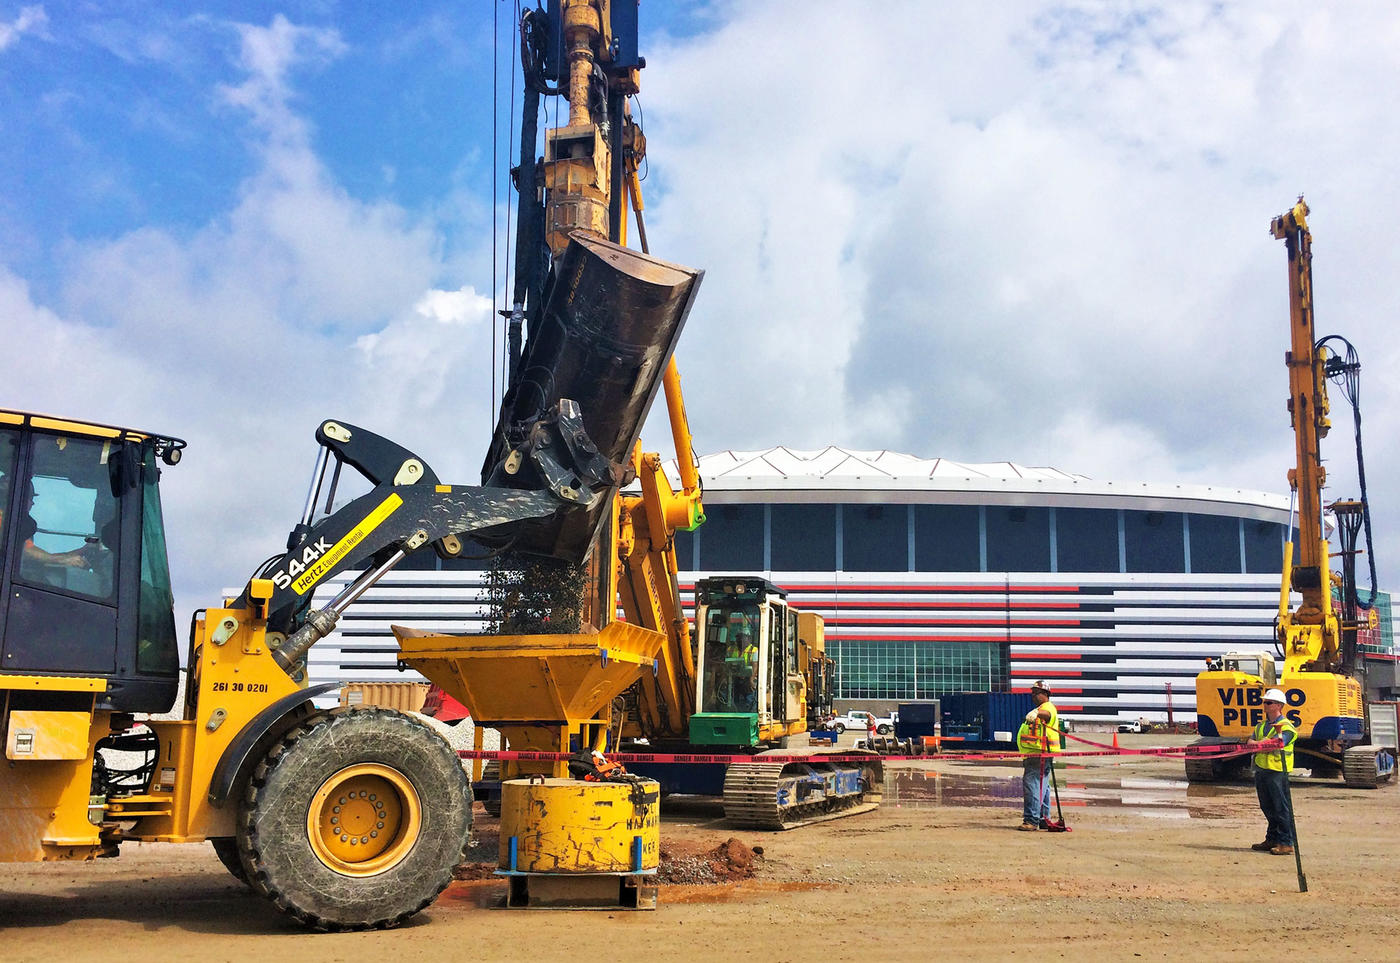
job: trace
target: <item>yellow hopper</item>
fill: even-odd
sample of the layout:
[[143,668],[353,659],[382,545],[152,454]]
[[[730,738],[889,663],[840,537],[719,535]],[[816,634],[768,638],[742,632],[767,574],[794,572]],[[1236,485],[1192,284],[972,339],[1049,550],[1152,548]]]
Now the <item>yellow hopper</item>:
[[[511,751],[570,752],[572,736],[580,737],[576,747],[601,748],[611,702],[645,671],[651,671],[666,636],[625,622],[612,621],[600,631],[571,635],[436,635],[392,625],[404,661],[466,706],[477,726],[499,729]],[[566,762],[530,762],[502,765],[503,779],[534,773],[559,777],[568,776]]]

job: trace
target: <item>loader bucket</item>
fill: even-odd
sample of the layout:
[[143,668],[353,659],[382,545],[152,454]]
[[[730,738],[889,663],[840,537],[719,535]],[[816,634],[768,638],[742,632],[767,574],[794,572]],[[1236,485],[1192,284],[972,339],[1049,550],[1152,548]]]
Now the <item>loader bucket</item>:
[[[666,636],[626,622],[613,621],[600,631],[571,635],[531,635],[513,636],[435,635],[395,625],[391,627],[399,643],[401,660],[436,684],[467,707],[475,724],[500,730],[513,750],[570,751],[569,737],[587,723],[606,724],[611,702],[644,671],[650,671]],[[561,762],[556,767],[546,764],[536,771],[565,775],[566,767]]]
[[[547,487],[534,472],[511,463],[512,452],[528,449],[537,427],[562,401],[571,400],[580,410],[587,439],[614,471],[591,505],[548,518],[522,521],[478,540],[493,547],[508,545],[512,551],[553,557],[575,563],[583,561],[608,514],[610,502],[623,480],[622,469],[636,442],[694,300],[703,272],[660,260],[577,231],[556,261],[540,321],[530,328],[517,376],[506,394],[483,470],[484,485],[537,489]],[[569,435],[564,446],[550,442],[547,457],[568,461],[561,449],[574,439]]]

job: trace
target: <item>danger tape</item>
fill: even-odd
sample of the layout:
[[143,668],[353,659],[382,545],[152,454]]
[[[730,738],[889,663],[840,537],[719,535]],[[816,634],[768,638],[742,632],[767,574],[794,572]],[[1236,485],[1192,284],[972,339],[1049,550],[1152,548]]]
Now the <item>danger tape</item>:
[[[1282,747],[1280,740],[1263,741],[1248,749],[1236,744],[1180,747],[1115,748],[1081,739],[1075,740],[1097,748],[1086,750],[1070,750],[1053,753],[1022,753],[1013,751],[987,752],[938,752],[914,755],[855,753],[787,754],[768,751],[761,755],[743,754],[661,753],[609,752],[606,758],[619,763],[697,764],[719,764],[728,765],[751,762],[823,762],[862,763],[877,758],[882,761],[1006,761],[1050,757],[1058,759],[1115,756],[1150,756],[1172,758],[1206,757],[1223,759]],[[561,752],[501,750],[459,750],[457,754],[462,759],[490,761],[529,761],[552,762],[569,760],[573,754]]]

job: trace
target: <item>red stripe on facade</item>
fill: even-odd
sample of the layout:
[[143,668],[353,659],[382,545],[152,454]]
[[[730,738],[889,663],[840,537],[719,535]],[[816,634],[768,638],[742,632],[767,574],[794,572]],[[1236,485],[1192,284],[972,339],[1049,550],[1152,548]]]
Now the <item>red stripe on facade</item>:
[[[870,616],[856,616],[849,618],[834,615],[824,618],[826,626],[846,624],[861,625],[944,625],[967,626],[1005,626],[1009,623],[1005,618],[989,619],[970,619],[902,618],[897,617],[885,618]],[[1081,627],[1083,622],[1077,619],[1048,619],[1012,619],[1009,624],[1017,627],[1044,626]]]
[[[870,591],[915,592],[959,592],[982,593],[1007,593],[1008,587],[1004,582],[989,584],[938,585],[918,582],[895,584],[843,584],[787,582],[780,587],[790,593],[802,593],[821,592],[840,593]],[[1009,589],[1013,593],[1028,593],[1039,592],[1064,594],[1081,592],[1080,585],[1026,585],[1012,584]],[[693,591],[694,584],[679,583],[682,590]]]
[[1013,652],[1010,659],[1020,661],[1043,660],[1077,660],[1081,658],[1080,654],[1062,653],[1041,653]]
[[1014,602],[992,601],[894,601],[846,600],[838,596],[824,598],[807,596],[802,599],[802,608],[827,607],[845,609],[887,609],[891,610],[924,609],[936,610],[945,609],[976,609],[999,610],[1011,609],[1030,610],[1040,609],[1061,610],[1079,610],[1083,603],[1075,602]]
[[940,635],[932,637],[891,634],[874,634],[828,633],[827,640],[848,641],[895,641],[906,642],[929,641],[942,643],[947,642],[974,642],[990,644],[999,644],[1004,640],[997,636],[975,635]]

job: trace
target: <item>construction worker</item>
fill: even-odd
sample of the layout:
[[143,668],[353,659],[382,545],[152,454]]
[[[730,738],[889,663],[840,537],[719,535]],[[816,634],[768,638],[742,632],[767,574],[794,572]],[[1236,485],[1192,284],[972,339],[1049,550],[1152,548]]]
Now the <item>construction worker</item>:
[[1054,764],[1048,754],[1060,752],[1060,734],[1058,726],[1058,711],[1050,699],[1050,690],[1043,681],[1037,680],[1031,689],[1036,705],[1026,716],[1018,732],[1017,746],[1023,757],[1023,823],[1018,827],[1020,831],[1035,831],[1048,828],[1050,793],[1049,767]]
[[[1279,855],[1294,854],[1293,822],[1288,785],[1288,778],[1293,766],[1296,728],[1285,714],[1286,697],[1279,688],[1271,688],[1263,694],[1265,718],[1255,729],[1245,748],[1254,750],[1253,775],[1260,807],[1267,820],[1267,832],[1264,840],[1251,846],[1252,850]],[[1284,745],[1279,749],[1258,750],[1258,744],[1270,740],[1280,740]]]

